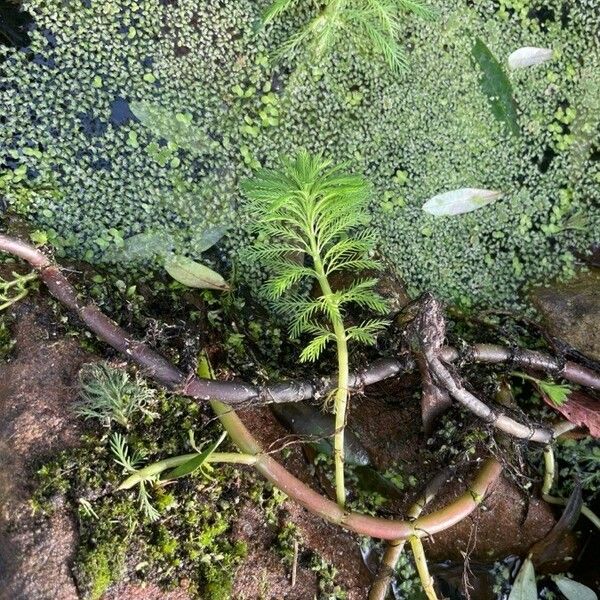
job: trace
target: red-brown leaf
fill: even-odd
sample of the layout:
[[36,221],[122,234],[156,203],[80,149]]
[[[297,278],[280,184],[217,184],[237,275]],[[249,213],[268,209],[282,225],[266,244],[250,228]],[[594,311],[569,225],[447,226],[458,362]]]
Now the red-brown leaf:
[[587,427],[593,437],[600,437],[600,403],[596,400],[579,391],[572,391],[569,395],[568,399],[563,405],[559,406],[555,404],[544,394],[541,394],[545,402],[564,416],[569,421],[579,426]]

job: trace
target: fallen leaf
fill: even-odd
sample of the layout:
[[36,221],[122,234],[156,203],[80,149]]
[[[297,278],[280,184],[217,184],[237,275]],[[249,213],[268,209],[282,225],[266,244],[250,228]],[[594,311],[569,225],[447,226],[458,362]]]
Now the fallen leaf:
[[462,188],[447,192],[437,195],[427,200],[423,206],[423,210],[433,215],[438,216],[456,215],[473,211],[489,204],[500,198],[502,194],[501,192],[484,189],[470,188]]
[[565,402],[560,405],[555,404],[546,394],[542,393],[542,397],[546,403],[559,412],[569,421],[579,426],[584,426],[589,429],[590,433],[593,437],[600,437],[600,402],[579,391],[572,391]]
[[520,569],[510,592],[508,600],[536,600],[538,599],[535,575],[533,564],[528,557],[524,562]]
[[561,575],[553,575],[552,578],[563,595],[569,600],[598,600],[596,593],[588,587],[582,584]]
[[171,255],[165,262],[165,268],[170,275],[177,281],[189,287],[204,289],[214,289],[224,291],[230,288],[222,276],[211,269],[186,257],[178,255]]
[[552,59],[553,51],[547,48],[531,47],[522,47],[510,54],[508,58],[508,64],[511,69],[525,68],[544,63]]

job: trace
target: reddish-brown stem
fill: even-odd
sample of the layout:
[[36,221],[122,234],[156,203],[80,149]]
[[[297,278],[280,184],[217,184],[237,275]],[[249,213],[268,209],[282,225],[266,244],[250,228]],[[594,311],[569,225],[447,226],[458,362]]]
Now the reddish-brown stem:
[[[394,521],[345,511],[334,502],[320,495],[289,472],[273,458],[264,452],[257,441],[246,428],[235,412],[228,406],[219,402],[212,402],[213,406],[241,452],[258,456],[254,466],[261,474],[290,497],[312,512],[331,522],[342,526],[359,534],[384,539],[405,539],[411,535],[428,536],[443,530],[459,522],[471,513],[501,474],[502,467],[495,459],[489,458],[483,464],[470,488],[453,502],[442,509],[414,521]],[[103,340],[141,366],[159,383],[199,399],[213,398],[221,392],[232,391],[248,394],[247,388],[254,388],[244,384],[219,382],[207,379],[203,381],[193,374],[188,378],[178,369],[156,352],[141,342],[132,340],[126,332],[93,305],[86,305],[80,302],[75,291],[57,267],[53,266],[43,254],[28,244],[0,234],[0,249],[25,259],[40,272],[40,276],[54,296],[79,315],[86,325]],[[358,381],[369,381],[364,374]]]

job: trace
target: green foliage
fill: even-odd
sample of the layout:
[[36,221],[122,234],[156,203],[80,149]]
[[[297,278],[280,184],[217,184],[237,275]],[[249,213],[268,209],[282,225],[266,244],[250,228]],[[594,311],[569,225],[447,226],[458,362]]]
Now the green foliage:
[[32,272],[24,275],[14,272],[12,272],[12,279],[7,280],[0,277],[0,311],[5,310],[26,296],[29,292],[31,288],[31,283],[37,279],[37,273]]
[[337,574],[336,568],[322,557],[313,554],[310,566],[311,570],[317,574],[319,593],[318,600],[346,600],[347,596],[347,592],[340,587],[335,581]]
[[133,380],[125,369],[112,366],[107,363],[94,363],[83,366],[79,376],[81,388],[80,398],[75,407],[75,412],[86,419],[96,419],[106,426],[110,426],[112,422],[116,423],[128,429],[132,420],[136,418],[147,417],[152,418],[157,415],[151,409],[155,399],[155,391],[147,386],[137,375]]
[[[160,585],[166,592],[183,579],[188,582],[187,592],[191,598],[207,600],[224,600],[231,597],[231,589],[236,568],[247,553],[245,544],[230,538],[231,527],[236,520],[238,505],[232,490],[237,490],[241,477],[253,486],[256,481],[251,471],[235,471],[226,464],[215,470],[211,481],[194,475],[173,482],[167,487],[152,487],[152,506],[165,517],[156,522],[143,517],[127,492],[115,492],[121,482],[120,469],[116,468],[110,443],[114,439],[101,429],[83,437],[79,446],[61,453],[39,469],[34,504],[38,510],[53,511],[58,498],[73,507],[78,517],[79,539],[73,569],[78,589],[88,597],[93,589],[99,598],[109,584],[125,580],[142,587],[147,582]],[[196,402],[174,395],[162,396],[157,406],[161,417],[150,422],[132,421],[126,444],[123,437],[118,444],[118,455],[124,464],[141,466],[136,461],[166,454],[176,456],[184,452],[188,442],[185,430],[209,417]],[[198,440],[198,448],[204,448],[220,435],[221,430],[209,425],[205,436]]]
[[520,135],[520,127],[518,121],[517,107],[513,95],[512,85],[503,68],[493,54],[481,39],[477,39],[472,50],[472,55],[482,72],[481,81],[481,89],[488,99],[494,117],[506,126],[509,132],[514,135]]
[[561,406],[566,403],[573,389],[567,384],[559,384],[554,382],[541,380],[523,373],[518,372],[512,374],[527,380],[532,381],[542,394],[548,398],[553,403],[557,406]]
[[558,493],[561,497],[568,498],[576,481],[580,481],[585,501],[590,502],[600,495],[600,442],[592,438],[585,438],[581,440],[565,440],[556,445],[555,452],[559,467],[558,487]]
[[[113,264],[123,241],[148,232],[173,236],[171,251],[198,260],[194,242],[207,227],[232,223],[231,214],[244,201],[236,180],[259,168],[276,166],[279,155],[292,155],[298,147],[325,152],[337,163],[348,161],[350,171],[368,177],[374,186],[369,212],[381,252],[415,294],[428,289],[449,301],[498,307],[522,306],[521,287],[573,274],[575,252],[586,252],[600,226],[598,194],[600,162],[593,157],[599,139],[597,95],[600,61],[597,45],[600,17],[591,0],[569,4],[568,19],[562,19],[564,0],[547,0],[544,11],[534,10],[539,3],[511,0],[495,1],[429,0],[439,19],[410,19],[402,33],[402,46],[410,49],[410,69],[399,78],[384,63],[357,51],[348,35],[342,35],[329,59],[318,64],[285,59],[275,67],[267,57],[314,17],[311,2],[298,2],[267,28],[254,27],[268,1],[219,2],[180,0],[175,4],[143,0],[107,0],[66,12],[60,0],[22,3],[36,15],[28,53],[0,46],[6,88],[0,92],[6,119],[2,130],[9,167],[0,178],[1,194],[48,236],[58,254]],[[554,49],[554,60],[538,67],[507,73],[519,112],[520,136],[507,136],[506,127],[494,118],[488,98],[481,88],[481,69],[471,57],[476,39],[482,39],[502,67],[512,50],[529,45]],[[202,153],[162,144],[157,133],[134,119],[116,124],[111,121],[112,107],[118,98],[170,108],[171,114],[192,115],[191,125],[219,144]],[[425,200],[443,191],[466,186],[502,191],[503,201],[453,220],[436,219],[420,210]],[[265,274],[260,264],[241,260],[252,217],[238,212],[218,250],[225,259],[239,262],[242,279],[256,291]],[[55,44],[48,43],[47,32],[60,32]],[[99,126],[89,132],[86,118]]]
[[[403,34],[405,28],[404,21],[407,13],[412,13],[423,18],[431,19],[434,13],[418,0],[329,0],[322,4],[317,15],[312,17],[310,21],[286,40],[279,50],[280,55],[292,54],[297,48],[306,45],[317,59],[321,59],[335,47],[341,37],[349,37],[358,49],[381,56],[393,72],[399,72],[407,67],[407,58],[398,40]],[[268,23],[295,4],[298,0],[276,0],[264,11],[263,22]]]
[[[249,255],[262,263],[271,276],[266,285],[267,295],[279,312],[291,320],[290,333],[293,338],[307,332],[314,337],[301,354],[300,361],[315,361],[330,342],[336,340],[335,325],[345,314],[350,304],[381,314],[386,311],[386,304],[374,291],[376,279],[359,279],[334,292],[329,287],[328,280],[336,273],[354,273],[361,270],[378,268],[378,263],[369,256],[374,244],[373,233],[368,226],[367,204],[369,196],[369,187],[363,178],[346,174],[338,167],[332,167],[330,161],[301,150],[295,159],[284,159],[280,170],[265,170],[258,172],[254,178],[244,182],[243,187],[250,201],[246,209],[257,218],[252,230],[258,237]],[[345,329],[345,339],[368,344],[374,343],[376,334],[386,325],[384,320],[373,319]],[[296,290],[299,284],[307,282],[320,285],[322,295],[311,299]],[[322,324],[321,317],[326,317],[327,325]]]

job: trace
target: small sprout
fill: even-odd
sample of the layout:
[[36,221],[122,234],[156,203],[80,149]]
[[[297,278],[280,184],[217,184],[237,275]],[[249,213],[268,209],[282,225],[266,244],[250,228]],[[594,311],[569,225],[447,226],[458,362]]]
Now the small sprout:
[[114,367],[106,363],[96,363],[84,366],[80,373],[81,397],[75,408],[75,412],[86,419],[94,418],[99,420],[106,426],[110,426],[113,421],[126,428],[130,426],[131,420],[138,415],[142,415],[153,418],[157,415],[149,409],[155,397],[155,390],[148,388],[138,376],[133,381],[125,370]]
[[572,391],[571,387],[566,384],[559,384],[552,382],[544,381],[520,372],[515,372],[514,375],[533,382],[537,386],[541,393],[549,399],[556,406],[562,406],[567,402]]

